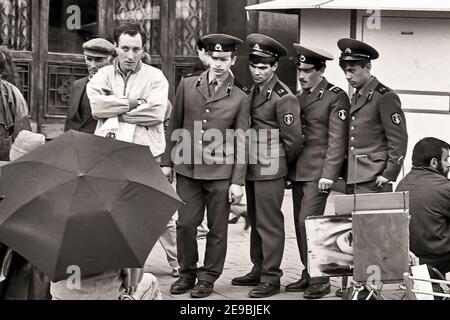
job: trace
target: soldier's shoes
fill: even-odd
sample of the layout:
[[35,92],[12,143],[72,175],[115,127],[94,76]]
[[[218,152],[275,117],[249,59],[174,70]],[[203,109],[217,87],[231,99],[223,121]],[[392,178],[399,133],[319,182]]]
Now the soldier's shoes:
[[323,298],[323,297],[331,292],[331,287],[329,282],[326,283],[314,284],[313,284],[308,287],[305,291],[304,294],[304,298],[309,299],[318,299]]
[[233,278],[231,282],[233,285],[240,286],[256,286],[260,283],[260,279],[249,273],[249,274],[239,277]]
[[301,279],[294,283],[292,283],[286,286],[285,290],[288,292],[303,292],[309,287],[309,283],[307,279],[302,277]]
[[173,294],[183,294],[195,287],[195,279],[192,279],[181,276],[178,280],[173,283],[170,288],[170,293]]
[[203,298],[207,297],[213,292],[214,284],[210,282],[202,280],[199,280],[198,282],[192,290],[190,294],[191,298]]
[[250,290],[250,291],[248,295],[252,298],[264,298],[272,296],[280,292],[280,285],[276,285],[265,282],[258,284],[254,289]]

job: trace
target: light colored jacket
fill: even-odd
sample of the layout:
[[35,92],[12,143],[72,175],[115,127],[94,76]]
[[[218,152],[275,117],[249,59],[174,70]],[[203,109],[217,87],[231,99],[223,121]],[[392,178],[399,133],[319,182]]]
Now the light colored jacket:
[[[149,146],[154,157],[160,156],[165,150],[165,140],[163,123],[165,118],[167,107],[169,84],[161,70],[139,62],[135,70],[126,76],[120,71],[117,59],[114,64],[100,69],[87,85],[87,94],[90,101],[93,117],[99,120],[97,128],[100,128],[108,118],[119,116],[120,121],[136,125],[136,129],[134,134],[133,143]],[[130,101],[135,101],[138,99],[145,99],[147,102],[130,111]]]

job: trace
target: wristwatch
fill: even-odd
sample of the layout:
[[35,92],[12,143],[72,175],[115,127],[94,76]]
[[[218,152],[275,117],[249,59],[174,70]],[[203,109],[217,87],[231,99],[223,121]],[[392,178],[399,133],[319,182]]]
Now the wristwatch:
[[146,100],[144,99],[137,99],[138,106],[139,106],[146,103]]

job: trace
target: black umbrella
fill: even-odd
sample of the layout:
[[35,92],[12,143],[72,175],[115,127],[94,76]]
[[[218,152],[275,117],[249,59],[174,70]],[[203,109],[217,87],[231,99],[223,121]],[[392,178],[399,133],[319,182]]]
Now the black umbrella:
[[0,241],[12,248],[35,265],[54,282],[68,278],[68,266],[79,266],[83,276],[111,270],[142,267],[159,236],[163,233],[169,219],[182,204],[147,147],[71,131],[36,149],[1,169],[0,191],[5,197],[0,203]]

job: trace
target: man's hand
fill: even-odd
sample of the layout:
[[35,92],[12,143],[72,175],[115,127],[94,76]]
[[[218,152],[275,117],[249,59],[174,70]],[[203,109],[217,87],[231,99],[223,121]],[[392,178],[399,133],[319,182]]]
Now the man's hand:
[[138,286],[142,279],[144,274],[144,269],[132,269],[128,268],[122,270],[123,276],[123,286],[126,290],[126,293],[130,295],[134,295],[136,293]]
[[376,186],[381,189],[382,188],[383,188],[385,184],[389,183],[389,180],[382,176],[378,176],[376,180]]
[[173,169],[170,167],[162,167],[161,169],[163,173],[168,179],[169,183],[172,183],[173,181]]
[[333,185],[334,181],[329,179],[323,178],[322,177],[319,181],[318,186],[320,192],[327,193],[330,191]]
[[244,192],[242,186],[235,184],[231,184],[230,188],[229,189],[229,202],[232,204],[237,204],[241,202]]

